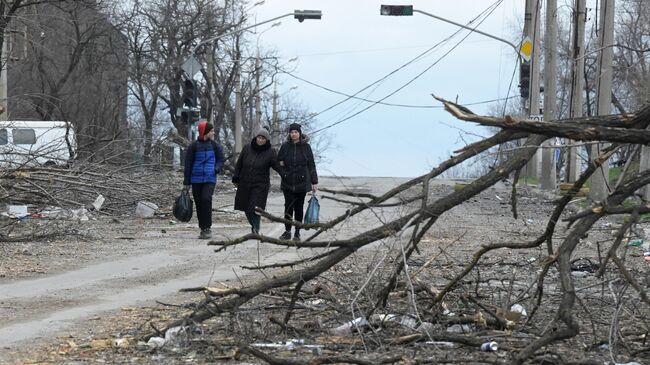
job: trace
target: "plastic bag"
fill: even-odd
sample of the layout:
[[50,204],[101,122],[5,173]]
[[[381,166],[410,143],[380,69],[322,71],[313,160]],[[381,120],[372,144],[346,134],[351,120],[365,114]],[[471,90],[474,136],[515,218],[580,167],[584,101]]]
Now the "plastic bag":
[[193,212],[193,202],[190,196],[188,191],[184,189],[181,193],[176,199],[173,206],[173,214],[176,219],[182,222],[188,222],[191,220]]
[[319,215],[320,205],[317,198],[315,194],[313,194],[308,203],[307,209],[305,213],[303,223],[308,224],[319,223]]

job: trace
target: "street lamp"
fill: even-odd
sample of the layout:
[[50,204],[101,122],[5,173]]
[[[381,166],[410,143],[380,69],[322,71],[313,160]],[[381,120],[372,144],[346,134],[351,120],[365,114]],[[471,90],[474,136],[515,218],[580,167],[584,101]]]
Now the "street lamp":
[[[315,19],[317,20],[322,18],[322,14],[321,10],[294,10],[293,12],[278,16],[261,22],[210,38],[201,41],[192,49],[190,59],[194,59],[194,55],[198,49],[198,48],[207,43],[210,43],[227,36],[240,33],[246,30],[290,16],[292,16],[300,22],[302,22],[306,19]],[[237,60],[235,85],[236,89],[235,116],[235,149],[234,153],[238,154],[241,150],[243,146],[242,139],[242,122],[241,99],[241,89],[239,73],[239,60]],[[186,63],[192,63],[189,59]]]
[[420,13],[433,18],[446,22],[471,31],[502,42],[512,47],[520,58],[526,59],[530,56],[527,51],[523,49],[527,43],[523,41],[519,47],[507,40],[481,31],[453,21],[416,9],[414,9],[412,5],[381,5],[380,10],[380,14],[383,16],[411,16],[415,13]]
[[[240,33],[246,30],[290,16],[292,16],[300,22],[302,22],[306,19],[314,19],[318,20],[322,18],[322,14],[321,10],[296,10],[292,12],[275,17],[255,24],[222,34],[200,41],[197,45],[192,48],[190,57],[184,63],[190,72],[186,71],[192,78],[195,72],[196,65],[200,65],[194,56],[196,52],[201,46],[215,41],[221,38]],[[242,123],[241,100],[241,89],[239,73],[239,60],[237,60],[236,71],[235,69],[236,77],[235,83],[236,91],[235,114],[235,154],[240,152],[243,146],[242,141]],[[207,73],[211,74],[210,68]],[[258,1],[255,5],[262,3]],[[211,53],[209,58],[212,59]]]
[[196,45],[192,50],[191,54],[195,54],[197,49],[204,44],[209,43],[224,37],[240,33],[244,31],[267,23],[273,22],[277,20],[285,17],[292,16],[300,22],[302,22],[306,19],[315,19],[319,20],[322,18],[322,14],[321,10],[294,10],[294,12],[275,17],[255,24],[213,37],[203,40]]

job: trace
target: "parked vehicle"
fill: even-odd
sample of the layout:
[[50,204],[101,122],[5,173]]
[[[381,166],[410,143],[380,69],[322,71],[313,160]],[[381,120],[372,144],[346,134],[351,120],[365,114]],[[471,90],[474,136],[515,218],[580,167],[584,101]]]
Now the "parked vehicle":
[[76,146],[74,131],[70,123],[63,121],[0,121],[0,165],[4,166],[17,167],[23,165],[63,165],[68,163],[73,157]]

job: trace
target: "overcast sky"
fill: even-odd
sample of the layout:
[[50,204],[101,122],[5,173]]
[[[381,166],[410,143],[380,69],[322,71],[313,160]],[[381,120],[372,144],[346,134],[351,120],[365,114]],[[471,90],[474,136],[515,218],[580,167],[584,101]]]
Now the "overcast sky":
[[[444,111],[432,97],[431,93],[465,104],[474,103],[519,95],[517,74],[508,93],[517,59],[512,47],[479,34],[472,34],[455,26],[418,13],[411,16],[396,17],[380,16],[380,5],[391,1],[361,0],[266,0],[264,4],[256,7],[257,23],[300,9],[317,9],[323,12],[322,20],[306,20],[301,23],[291,17],[282,18],[282,24],[260,35],[260,42],[266,49],[275,49],[284,61],[299,57],[294,75],[325,88],[351,95],[368,88],[356,96],[370,100],[393,104],[404,104],[412,107],[382,105],[351,99],[317,116],[316,130],[338,123],[325,130],[333,142],[333,147],[326,152],[328,163],[320,164],[319,173],[323,175],[350,176],[390,176],[407,177],[420,175],[447,158],[451,152],[489,133],[481,128],[456,120]],[[485,1],[471,0],[418,0],[410,2],[415,8],[465,25],[495,4],[500,4],[476,27],[481,31],[514,41],[523,23],[524,7],[522,0]],[[280,93],[297,84],[297,89],[290,91],[314,112],[320,112],[347,98],[286,75],[281,80]],[[470,106],[476,113],[487,113],[491,103]],[[401,0],[396,4],[410,4]],[[416,58],[431,48],[424,56]]]

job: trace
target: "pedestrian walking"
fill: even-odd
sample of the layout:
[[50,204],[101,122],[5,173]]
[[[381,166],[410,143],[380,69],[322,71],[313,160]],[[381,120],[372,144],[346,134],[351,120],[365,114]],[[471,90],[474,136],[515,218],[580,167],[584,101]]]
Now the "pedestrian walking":
[[[302,133],[300,124],[296,123],[292,123],[289,127],[289,133],[287,137],[287,141],[283,143],[278,153],[278,161],[281,168],[281,186],[284,196],[284,218],[290,220],[295,219],[295,221],[302,222],[304,211],[304,202],[307,191],[317,191],[318,178],[312,150],[309,144],[309,139],[308,135]],[[287,240],[291,239],[291,224],[285,224],[285,231],[279,238],[283,240]],[[300,241],[300,230],[297,226],[294,233],[293,240]]]
[[251,226],[251,232],[255,234],[259,234],[261,217],[254,211],[256,207],[265,209],[270,186],[270,169],[272,168],[279,172],[279,168],[276,151],[272,148],[269,133],[266,129],[260,129],[250,143],[244,146],[237,160],[232,181],[237,188],[234,206],[236,210],[244,211]]
[[186,152],[184,171],[184,189],[189,190],[191,185],[200,231],[199,239],[208,239],[212,237],[211,229],[212,223],[212,198],[217,180],[217,175],[221,170],[224,160],[222,148],[214,141],[215,133],[213,125],[205,121],[198,123],[198,138],[188,148]]

